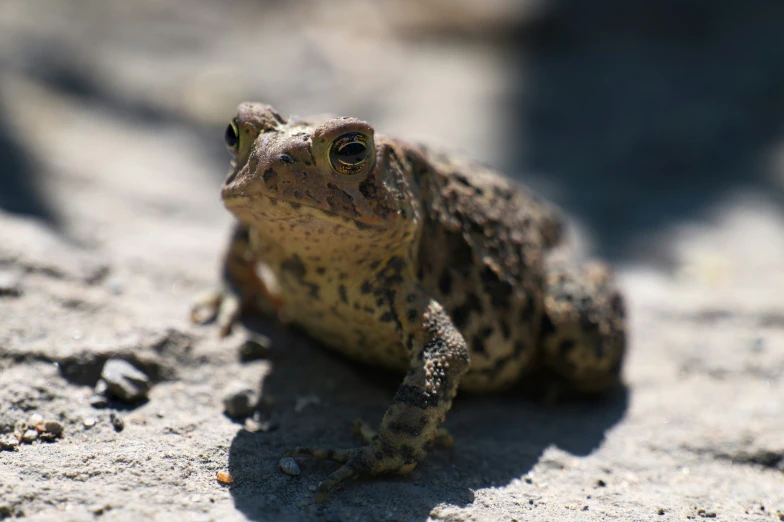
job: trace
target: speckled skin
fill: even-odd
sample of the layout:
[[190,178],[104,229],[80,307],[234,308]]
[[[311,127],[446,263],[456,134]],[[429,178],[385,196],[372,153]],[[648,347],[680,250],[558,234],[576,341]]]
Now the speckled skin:
[[[269,105],[242,103],[226,136],[235,160],[222,190],[223,201],[239,221],[225,264],[226,288],[221,297],[195,307],[194,320],[202,320],[218,313],[222,332],[227,333],[243,306],[273,307],[327,345],[357,360],[401,370],[406,375],[376,434],[362,428],[367,445],[353,450],[295,448],[288,455],[329,458],[345,464],[318,487],[317,502],[341,480],[359,474],[408,473],[424,458],[457,391],[487,392],[509,387],[526,373],[548,366],[584,390],[600,390],[618,382],[625,344],[622,298],[614,286],[608,269],[599,263],[581,266],[551,263],[546,253],[561,241],[561,223],[552,208],[520,186],[479,165],[377,134],[369,124],[351,118],[284,120]],[[253,268],[260,262],[269,267],[277,280],[277,290],[261,283]],[[343,163],[338,141],[360,141],[344,153],[360,151]]]

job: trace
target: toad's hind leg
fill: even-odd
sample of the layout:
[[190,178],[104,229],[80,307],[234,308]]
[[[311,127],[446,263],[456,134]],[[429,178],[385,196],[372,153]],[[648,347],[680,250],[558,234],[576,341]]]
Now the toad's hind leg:
[[620,372],[625,350],[626,340],[623,299],[615,285],[612,275],[608,267],[600,263],[591,263],[578,267],[556,265],[548,268],[545,299],[545,314],[542,332],[542,349],[545,364],[570,381],[578,390],[599,391],[620,384]]

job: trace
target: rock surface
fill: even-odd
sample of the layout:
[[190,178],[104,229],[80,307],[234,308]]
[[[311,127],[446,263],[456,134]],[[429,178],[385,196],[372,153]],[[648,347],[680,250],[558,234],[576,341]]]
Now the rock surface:
[[[388,13],[390,2],[346,2],[341,10],[320,1],[158,1],[81,3],[68,0],[12,0],[0,3],[0,273],[5,274],[0,294],[0,448],[0,517],[30,520],[347,520],[781,520],[784,516],[784,217],[780,95],[784,78],[778,53],[783,3],[754,1],[738,13],[719,1],[707,12],[637,11],[619,20],[615,2],[566,2],[553,14],[545,2],[489,2],[480,13],[462,0],[440,16],[444,1],[406,2],[407,10]],[[408,476],[347,483],[319,507],[312,503],[312,489],[336,467],[333,463],[304,461],[299,477],[279,470],[282,453],[293,445],[354,446],[353,419],[379,422],[400,379],[335,357],[300,334],[263,321],[246,326],[272,339],[273,359],[237,360],[243,329],[221,341],[210,328],[187,323],[190,298],[214,283],[231,222],[217,196],[228,161],[220,137],[238,102],[260,99],[299,115],[327,111],[367,118],[389,133],[432,138],[494,164],[538,171],[540,187],[576,215],[577,239],[583,250],[613,253],[630,307],[631,335],[625,389],[602,400],[542,401],[517,392],[495,397],[459,397],[445,424],[456,440],[452,450],[437,449]],[[90,405],[105,360],[128,360],[154,383],[144,403],[126,404],[117,412]],[[223,415],[222,391],[233,382],[253,383],[261,399],[250,430]],[[35,413],[62,424],[62,439],[14,444],[14,425]],[[363,21],[346,25],[347,12]],[[604,242],[610,230],[618,244]]]

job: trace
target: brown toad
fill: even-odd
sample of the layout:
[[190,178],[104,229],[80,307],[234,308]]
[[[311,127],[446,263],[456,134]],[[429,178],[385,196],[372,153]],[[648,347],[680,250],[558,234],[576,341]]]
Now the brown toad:
[[[239,221],[224,264],[225,290],[194,307],[194,321],[216,316],[224,335],[245,307],[284,309],[286,316],[325,344],[355,359],[400,370],[406,374],[376,433],[360,425],[367,445],[353,450],[296,448],[287,455],[333,459],[344,464],[318,486],[317,501],[342,480],[359,474],[408,473],[425,457],[459,388],[476,393],[508,388],[524,375],[547,367],[584,390],[600,390],[618,382],[625,346],[623,303],[608,269],[599,264],[574,265],[552,262],[547,254],[561,239],[561,222],[552,208],[528,191],[487,168],[375,133],[370,124],[350,118],[285,120],[266,104],[244,103],[227,129],[225,138],[234,160],[221,192],[225,204]],[[256,274],[260,262],[275,275],[277,290],[273,292]]]

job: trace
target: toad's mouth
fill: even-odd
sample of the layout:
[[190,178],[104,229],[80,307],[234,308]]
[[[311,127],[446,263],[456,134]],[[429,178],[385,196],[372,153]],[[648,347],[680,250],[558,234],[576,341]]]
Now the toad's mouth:
[[232,193],[224,188],[223,197],[224,204],[239,220],[259,224],[281,222],[295,223],[299,226],[306,227],[310,224],[317,228],[321,225],[330,225],[359,232],[383,228],[383,223],[377,216],[355,217],[347,217],[324,209],[317,206],[299,202],[291,202],[286,199],[273,197],[262,193],[249,194],[245,193]]

